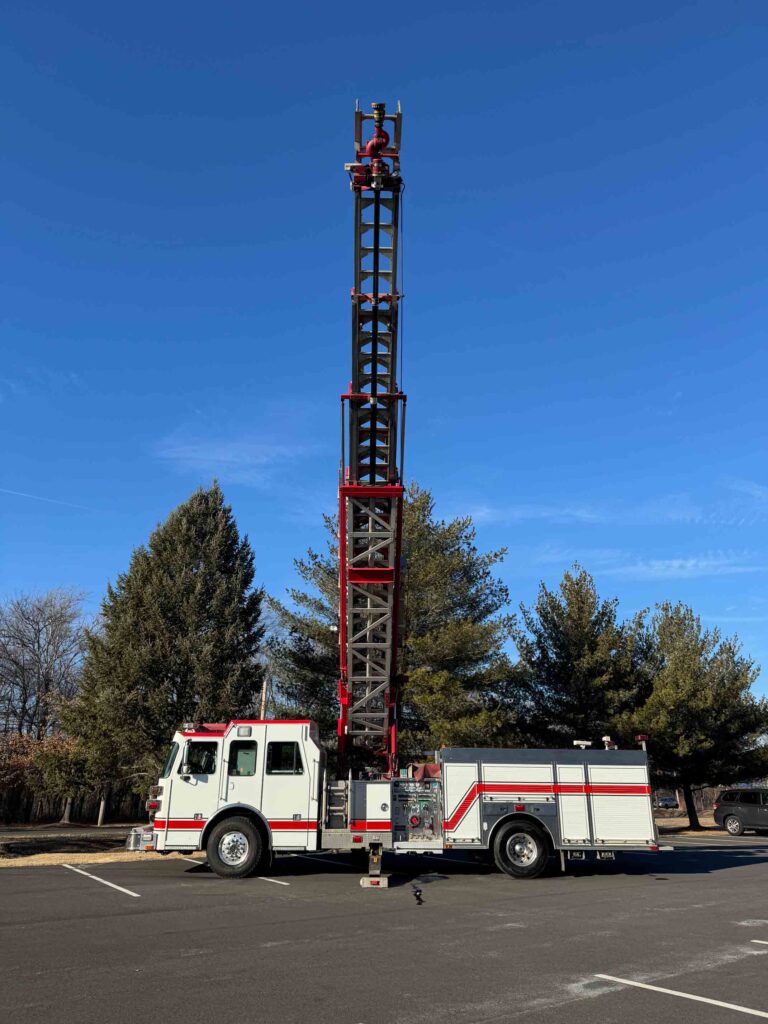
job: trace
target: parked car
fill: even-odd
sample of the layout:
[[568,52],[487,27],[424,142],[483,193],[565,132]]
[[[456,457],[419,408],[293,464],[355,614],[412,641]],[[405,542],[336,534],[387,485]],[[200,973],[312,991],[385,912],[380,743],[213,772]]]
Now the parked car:
[[661,796],[656,799],[656,807],[660,809],[678,809],[678,802],[676,798],[672,796]]
[[729,790],[720,793],[713,807],[713,811],[715,823],[732,835],[739,836],[747,829],[759,831],[768,830],[768,788],[749,788],[751,789]]

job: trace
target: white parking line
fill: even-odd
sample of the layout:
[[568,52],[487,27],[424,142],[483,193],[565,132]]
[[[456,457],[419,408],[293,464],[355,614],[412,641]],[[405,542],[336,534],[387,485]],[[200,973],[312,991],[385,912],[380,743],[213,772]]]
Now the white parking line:
[[764,940],[754,939],[749,941],[758,944],[768,945],[768,940]]
[[107,886],[117,890],[135,898],[140,898],[140,894],[134,892],[121,886],[115,884],[71,865],[63,864],[62,866]]
[[201,860],[186,856],[183,856],[181,859],[200,865],[206,864],[208,861]]
[[257,876],[258,879],[264,881],[273,882],[274,884],[278,884],[286,886],[290,886],[290,883],[280,880],[272,878],[261,876]]
[[768,1012],[754,1009],[714,999],[630,980],[602,974],[596,974],[595,977],[620,984],[643,989],[695,1001],[717,1006],[746,1014],[768,1019]]

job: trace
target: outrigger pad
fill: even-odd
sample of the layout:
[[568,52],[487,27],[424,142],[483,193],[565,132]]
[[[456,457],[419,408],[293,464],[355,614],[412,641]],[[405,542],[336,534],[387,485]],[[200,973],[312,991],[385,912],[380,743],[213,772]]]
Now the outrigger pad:
[[371,876],[368,875],[361,877],[360,882],[362,888],[389,888],[389,875]]

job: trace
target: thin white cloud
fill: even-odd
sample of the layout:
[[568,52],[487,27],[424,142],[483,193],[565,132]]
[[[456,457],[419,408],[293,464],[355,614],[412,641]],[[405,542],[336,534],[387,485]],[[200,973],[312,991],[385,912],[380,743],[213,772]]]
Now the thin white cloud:
[[581,564],[589,571],[599,576],[610,576],[626,580],[639,581],[682,579],[759,573],[768,571],[768,560],[746,551],[718,551],[672,557],[654,558],[617,548],[582,548],[575,546],[562,546],[546,545],[532,550],[530,559],[533,566],[557,566],[565,569],[575,563]]
[[315,451],[311,446],[279,444],[242,438],[232,439],[175,438],[171,437],[159,443],[155,450],[156,456],[174,466],[177,470],[189,472],[201,477],[215,477],[224,482],[238,483],[253,486],[264,486],[271,483],[277,470]]
[[55,369],[43,365],[12,368],[10,374],[0,377],[0,401],[7,399],[25,399],[38,396],[57,396],[83,392],[87,389],[83,379],[75,370]]
[[510,525],[526,521],[537,521],[558,524],[574,523],[622,526],[657,526],[700,525],[710,527],[747,527],[757,525],[768,520],[768,486],[751,480],[732,479],[720,482],[719,493],[712,494],[705,500],[698,500],[682,491],[629,501],[615,502],[611,501],[513,502],[507,505],[500,501],[489,501],[469,510],[477,524]]
[[500,503],[486,503],[469,509],[472,517],[478,524],[509,525],[526,521],[538,521],[556,524],[578,523],[587,524],[640,525],[686,524],[706,522],[707,518],[702,508],[685,493],[672,493],[626,505],[595,504],[576,502],[572,503],[520,502],[507,505]]
[[475,522],[503,525],[517,523],[530,520],[557,523],[579,522],[584,523],[594,523],[604,521],[603,515],[598,511],[585,506],[569,505],[554,505],[538,503],[522,503],[506,505],[480,505],[470,509],[469,513]]
[[0,488],[0,493],[8,495],[37,501],[52,504],[93,512],[98,510],[87,506],[66,501],[14,490],[4,488]]
[[634,524],[643,525],[657,525],[679,523],[694,523],[703,521],[705,514],[701,506],[685,493],[673,493],[649,499],[640,502],[631,508],[615,511],[615,518],[619,521],[626,520]]
[[669,558],[632,558],[622,563],[604,567],[600,570],[603,575],[638,581],[689,579],[705,577],[738,575],[765,572],[768,568],[764,560],[756,561],[745,553],[706,553],[708,554]]
[[729,488],[734,491],[748,496],[754,499],[761,504],[768,506],[768,486],[748,479],[738,478],[733,478],[728,481]]

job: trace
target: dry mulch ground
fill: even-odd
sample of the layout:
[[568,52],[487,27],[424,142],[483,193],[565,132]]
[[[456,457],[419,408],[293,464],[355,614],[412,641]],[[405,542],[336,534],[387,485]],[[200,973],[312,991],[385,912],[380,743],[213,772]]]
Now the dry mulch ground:
[[[7,868],[50,866],[66,864],[76,865],[80,864],[89,865],[147,860],[159,857],[156,853],[131,852],[124,850],[91,853],[42,853],[13,856],[0,857],[0,869]],[[178,854],[165,855],[172,859],[177,859],[184,855]]]

